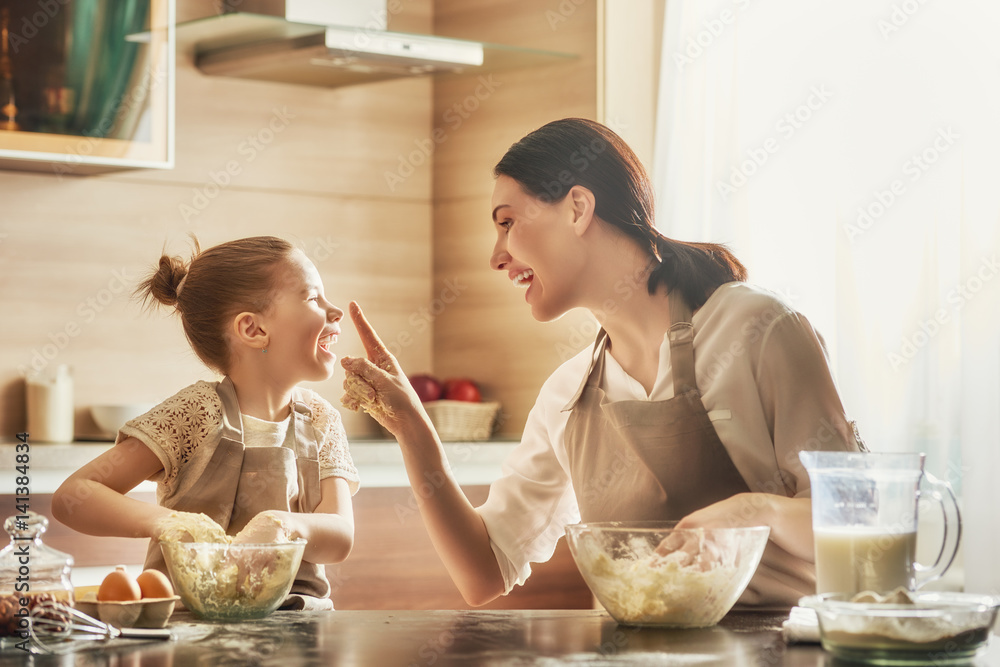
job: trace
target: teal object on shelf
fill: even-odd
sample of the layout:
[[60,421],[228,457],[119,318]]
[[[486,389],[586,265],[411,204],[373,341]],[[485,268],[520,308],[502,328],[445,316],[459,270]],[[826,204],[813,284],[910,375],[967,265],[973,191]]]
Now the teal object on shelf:
[[71,12],[68,34],[66,84],[74,93],[75,105],[66,130],[71,133],[103,138],[131,138],[122,134],[135,125],[133,116],[142,111],[142,105],[136,105],[131,90],[137,67],[146,45],[126,40],[126,36],[147,30],[150,10],[150,0],[73,0],[68,7]]

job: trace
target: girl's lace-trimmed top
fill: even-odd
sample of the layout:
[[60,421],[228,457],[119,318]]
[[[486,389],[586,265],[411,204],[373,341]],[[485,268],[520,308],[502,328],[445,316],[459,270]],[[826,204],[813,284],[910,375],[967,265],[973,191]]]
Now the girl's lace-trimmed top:
[[[199,381],[183,389],[145,414],[126,423],[118,433],[117,443],[133,436],[143,442],[161,461],[164,468],[149,479],[158,483],[157,496],[159,500],[182,493],[198,479],[222,435],[222,409],[215,382]],[[314,392],[300,387],[297,391],[312,414],[312,422],[320,439],[318,458],[320,479],[334,476],[343,478],[348,482],[352,495],[359,489],[359,476],[350,453],[340,414],[331,404]]]

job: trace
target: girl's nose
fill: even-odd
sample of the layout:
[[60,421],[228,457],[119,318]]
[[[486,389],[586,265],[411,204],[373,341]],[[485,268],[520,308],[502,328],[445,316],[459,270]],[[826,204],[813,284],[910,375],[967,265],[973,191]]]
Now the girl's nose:
[[328,321],[333,322],[337,322],[343,318],[344,312],[335,306],[331,306],[328,310],[327,317]]

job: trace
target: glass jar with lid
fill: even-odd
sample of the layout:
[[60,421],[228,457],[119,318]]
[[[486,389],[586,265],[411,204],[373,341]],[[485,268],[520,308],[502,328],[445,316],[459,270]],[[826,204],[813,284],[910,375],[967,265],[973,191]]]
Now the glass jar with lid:
[[27,617],[33,607],[44,600],[57,600],[72,605],[74,601],[70,575],[74,561],[70,555],[49,547],[42,542],[41,537],[48,527],[49,521],[44,515],[29,511],[23,514],[8,517],[4,523],[4,528],[10,536],[10,544],[0,551],[0,637],[24,637],[27,632]]

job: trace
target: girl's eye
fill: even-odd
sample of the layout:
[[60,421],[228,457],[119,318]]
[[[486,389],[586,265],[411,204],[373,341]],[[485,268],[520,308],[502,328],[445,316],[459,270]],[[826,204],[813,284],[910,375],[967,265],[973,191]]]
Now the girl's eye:
[[318,301],[318,296],[312,296],[307,300],[312,301]]
[[514,222],[510,219],[506,219],[499,222],[498,225],[502,228],[506,230],[508,230],[512,224]]

